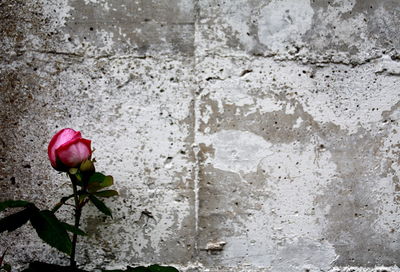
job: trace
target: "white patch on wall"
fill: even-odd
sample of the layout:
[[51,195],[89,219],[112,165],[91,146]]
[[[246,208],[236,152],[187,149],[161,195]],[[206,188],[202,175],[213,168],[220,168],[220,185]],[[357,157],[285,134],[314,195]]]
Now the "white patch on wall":
[[350,0],[346,1],[340,0],[334,0],[331,6],[335,8],[337,11],[342,12],[342,13],[347,12],[352,10],[356,3],[356,0]]
[[244,90],[239,86],[237,87],[233,87],[226,90],[223,93],[225,99],[225,103],[230,104],[234,104],[239,107],[245,106],[246,105],[250,105],[254,104],[254,98],[253,98],[247,94],[245,90]]
[[390,56],[386,55],[383,55],[382,58],[376,61],[375,62],[377,67],[375,73],[386,73],[390,75],[400,75],[400,63],[397,61],[393,61]]
[[[227,220],[225,224],[234,230],[235,236],[223,238],[227,243],[223,250],[221,259],[223,264],[229,265],[232,259],[245,263],[249,263],[257,267],[267,268],[271,271],[297,271],[296,266],[313,271],[317,267],[326,269],[337,257],[331,244],[323,239],[325,235],[324,231],[326,222],[325,217],[331,207],[323,208],[316,207],[315,201],[323,193],[327,186],[335,177],[337,173],[336,165],[331,159],[330,151],[317,152],[314,147],[321,139],[315,138],[308,145],[296,144],[275,144],[268,147],[269,154],[264,157],[258,164],[258,169],[265,173],[265,181],[257,190],[262,193],[256,196],[252,196],[253,192],[249,192],[249,204],[254,208],[243,218],[237,217],[232,221]],[[247,137],[246,142],[252,142],[252,138]],[[226,148],[221,145],[215,150]]]
[[101,5],[103,6],[105,5],[107,1],[105,0],[84,0],[85,5],[93,4],[97,5]]
[[260,42],[266,45],[271,49],[276,50],[284,48],[284,42],[301,40],[301,36],[307,32],[311,27],[312,19],[314,12],[308,0],[300,0],[292,1],[288,0],[280,1],[275,0],[270,3],[261,9],[260,13],[258,34]]
[[[253,20],[253,12],[257,9],[252,5],[251,1],[232,0],[225,2],[217,8],[209,6],[208,1],[200,1],[201,12],[203,16],[201,16],[200,24],[197,26],[199,31],[196,31],[195,35],[197,55],[201,55],[209,51],[214,51],[223,48],[224,55],[247,55],[244,50],[243,52],[237,50],[242,46],[247,50],[251,50],[257,43],[256,39],[247,33],[251,33],[250,25]],[[232,38],[239,41],[236,46],[231,48],[227,45]],[[213,17],[218,13],[219,17]]]
[[[366,34],[369,32],[367,21],[371,21],[371,18],[364,13],[357,13],[352,11],[356,2],[355,0],[346,1],[338,0],[327,6],[327,7],[316,9],[315,11],[318,15],[317,17],[321,19],[321,21],[313,25],[313,33],[329,33],[329,35],[315,35],[312,42],[316,49],[324,50],[329,42],[332,50],[325,52],[332,55],[332,60],[339,62],[341,61],[349,63],[350,60],[353,59],[359,62],[371,57],[371,53],[377,48],[374,40]],[[356,49],[357,53],[352,53],[350,57],[346,51],[352,48]],[[351,17],[343,18],[343,14],[347,14],[351,14]],[[386,15],[381,14],[381,18]],[[375,17],[379,18],[378,13]]]
[[[211,100],[217,101],[219,114],[224,112],[224,104],[230,105],[234,105],[237,107],[246,107],[246,115],[248,115],[256,112],[265,113],[282,110],[284,106],[281,101],[277,101],[272,92],[267,94],[262,97],[258,97],[253,94],[254,89],[259,89],[265,92],[268,85],[260,87],[257,84],[251,85],[246,80],[239,76],[232,76],[239,70],[232,61],[218,60],[219,62],[213,59],[213,65],[218,64],[217,68],[223,68],[225,74],[217,75],[222,79],[212,82],[206,84],[203,96],[208,95],[208,93]],[[205,70],[209,70],[208,77],[215,76],[215,71],[204,62],[203,64]],[[256,81],[256,76],[257,72],[249,73],[246,78],[250,81]],[[202,116],[208,120],[207,114],[213,114],[213,112],[209,111]],[[252,68],[256,67],[254,63]]]
[[177,15],[183,14],[187,14],[189,10],[193,12],[194,5],[192,0],[181,0],[177,2],[177,5],[179,9],[179,12],[177,12]]
[[272,266],[271,272],[279,272],[284,271],[288,272],[307,271],[327,271],[331,266],[332,262],[336,259],[336,255],[334,247],[326,241],[318,242],[307,239],[301,238],[299,239],[295,239],[295,241],[286,245],[277,253],[277,261]]
[[300,117],[299,116],[296,120],[296,122],[294,126],[292,127],[295,128],[300,128],[301,124],[303,123],[303,119]]
[[261,114],[271,112],[282,110],[283,106],[282,102],[280,102],[276,101],[276,99],[269,97],[264,97],[266,98],[258,99],[257,98],[255,110],[256,109],[258,109],[259,110]]
[[233,1],[228,4],[221,7],[224,14],[227,14],[227,16],[224,16],[221,21],[221,25],[224,27],[222,31],[231,30],[240,41],[243,46],[247,49],[251,49],[256,43],[254,39],[249,35],[246,34],[250,32],[249,24],[253,8],[249,2],[250,1]]
[[[101,43],[100,45],[103,52],[112,52],[114,45],[114,34],[113,32],[109,32],[102,29],[96,31],[96,34]],[[94,47],[92,51],[95,51],[96,47],[95,49]]]
[[[391,129],[387,136],[384,137],[384,140],[379,152],[385,156],[381,161],[379,168],[375,170],[378,173],[387,173],[387,176],[383,176],[375,181],[376,187],[375,191],[378,192],[379,198],[376,202],[377,208],[379,211],[379,216],[372,227],[378,233],[388,233],[395,229],[400,228],[400,220],[398,216],[398,208],[400,196],[400,192],[395,187],[399,188],[398,179],[400,176],[400,168],[399,157],[398,155],[400,151],[400,135],[396,126],[395,128]],[[400,110],[396,108],[388,117],[392,120],[400,120]],[[382,127],[387,126],[387,124],[383,124]]]
[[212,145],[215,150],[215,157],[207,163],[212,163],[214,167],[226,171],[238,173],[244,173],[255,172],[260,161],[267,156],[273,154],[270,150],[271,144],[267,142],[261,137],[250,132],[235,130],[224,130],[208,136],[199,136],[199,143],[204,143],[208,145]]
[[[315,73],[317,92],[309,92],[307,96],[302,96],[298,97],[306,112],[312,115],[315,121],[322,122],[331,122],[341,127],[341,129],[347,129],[350,133],[355,133],[361,128],[373,130],[382,118],[382,112],[390,110],[400,99],[400,94],[397,90],[398,82],[398,78],[394,76],[376,75],[375,74],[380,64],[384,67],[389,67],[389,63],[394,61],[383,60],[379,59],[370,64],[360,67],[352,68],[342,65],[338,65],[322,68]],[[325,81],[327,74],[330,78],[329,81]],[[335,73],[332,71],[340,71]]]
[[42,0],[37,1],[41,4],[43,15],[45,17],[49,20],[46,24],[46,27],[48,31],[59,31],[60,28],[64,26],[67,20],[71,15],[71,11],[73,8],[69,5],[69,1],[67,0],[50,1]]

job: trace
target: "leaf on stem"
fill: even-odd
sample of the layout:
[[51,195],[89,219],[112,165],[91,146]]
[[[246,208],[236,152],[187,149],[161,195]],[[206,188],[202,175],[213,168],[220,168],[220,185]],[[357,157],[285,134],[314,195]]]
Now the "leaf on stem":
[[26,201],[18,200],[6,200],[8,201],[0,202],[0,212],[6,209],[7,208],[27,207],[29,205],[34,205],[31,203]]
[[92,203],[96,206],[98,210],[102,212],[106,215],[112,217],[112,215],[111,210],[104,204],[105,203],[93,195],[89,195],[89,198]]
[[48,244],[69,255],[71,254],[72,247],[72,243],[68,234],[65,228],[52,212],[48,210],[39,211],[34,213],[30,219],[31,224],[35,229],[38,235],[42,240]]
[[0,233],[1,233],[7,230],[9,232],[13,231],[18,228],[25,224],[30,218],[32,214],[32,209],[28,207],[23,210],[16,213],[10,215],[0,220]]
[[93,194],[100,197],[110,197],[118,195],[118,192],[114,190],[105,190],[103,191],[99,191]]
[[[82,181],[82,177],[81,173],[77,170],[78,171],[74,174],[68,173],[69,178],[70,178],[72,183],[81,187],[85,186],[84,185],[84,182]],[[74,169],[76,169],[75,167]]]
[[83,236],[87,236],[87,234],[82,230],[78,228],[77,228],[74,226],[64,222],[61,222],[61,223],[65,229],[66,230],[72,233]]
[[138,267],[133,268],[129,267],[128,268],[126,271],[129,272],[150,272],[150,271],[147,267],[140,266]]
[[77,185],[78,185],[82,187],[84,183],[83,182],[83,177],[82,173],[78,171],[75,175],[77,182],[76,181]]
[[55,205],[52,210],[53,213],[57,212],[60,207],[65,204],[68,200],[74,196],[73,194],[65,197],[63,197],[61,198],[60,202]]
[[91,192],[95,192],[103,188],[113,185],[113,177],[111,176],[106,176],[101,173],[97,172],[90,176],[88,184],[88,191]]

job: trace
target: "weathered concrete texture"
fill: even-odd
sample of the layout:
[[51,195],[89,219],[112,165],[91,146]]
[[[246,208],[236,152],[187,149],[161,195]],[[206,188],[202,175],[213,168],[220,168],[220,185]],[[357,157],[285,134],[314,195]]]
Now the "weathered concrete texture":
[[189,56],[193,55],[194,24],[195,20],[193,2],[186,0],[178,0],[162,2],[152,1],[135,1],[127,0],[119,1],[89,1],[84,5],[78,1],[71,2],[71,16],[66,25],[66,29],[65,33],[69,36],[68,41],[75,45],[79,45],[82,41],[91,45],[95,44],[94,51],[100,50],[101,54],[111,54],[116,52],[144,54],[152,54],[161,52],[165,52],[170,54],[177,53],[181,53]]
[[[106,202],[114,212],[114,219],[104,218],[93,208],[86,209],[83,227],[90,235],[79,243],[78,262],[89,269],[102,267],[117,268],[140,263],[157,263],[174,264],[187,271],[399,271],[399,192],[400,42],[400,3],[396,0],[323,1],[305,0],[236,1],[208,0],[141,1],[89,0],[42,0],[38,1],[6,0],[0,3],[1,24],[0,69],[0,117],[2,125],[0,157],[0,200],[24,198],[46,208],[70,190],[67,179],[52,170],[46,158],[47,141],[61,127],[72,127],[82,131],[84,136],[93,140],[98,168],[114,176],[120,197]],[[17,268],[34,259],[66,264],[68,258],[45,245],[25,227],[15,232],[0,235],[0,252],[9,247],[8,260]],[[72,219],[66,208],[59,215],[65,219]]]
[[[241,59],[229,60],[222,58],[206,58],[198,67],[214,73],[214,79],[207,80],[208,74],[204,75],[199,111],[201,115],[198,137],[204,160],[200,178],[200,237],[205,236],[199,241],[222,240],[227,242],[221,254],[215,255],[204,254],[204,261],[213,264],[238,262],[270,267],[274,271],[282,271],[291,267],[308,266],[328,269],[332,263],[339,265],[391,265],[398,263],[396,246],[398,242],[395,190],[397,175],[391,167],[395,163],[390,153],[394,151],[387,141],[393,141],[396,127],[393,111],[397,106],[399,92],[393,92],[398,78],[373,74],[379,63],[367,64],[360,67],[351,67],[344,65],[331,65],[327,67],[313,67],[286,61],[278,63],[262,59]],[[379,85],[380,93],[356,93],[356,88],[369,89]],[[354,75],[367,79],[362,82],[350,82],[349,77],[354,80]],[[334,86],[339,84],[346,87],[342,89]],[[376,107],[380,113],[375,118]]]
[[258,56],[273,56],[277,59],[294,59],[305,63],[326,62],[362,63],[369,60],[381,57],[385,53],[390,53],[397,56],[400,45],[400,40],[397,34],[399,5],[397,0],[378,1],[380,0],[357,1],[353,0],[339,1],[300,0],[242,1],[205,0],[199,1],[200,9],[198,33],[196,33],[202,43],[196,44],[196,48],[200,54],[216,53],[224,55],[228,53],[243,53]]
[[[172,262],[188,262],[192,257],[194,242],[194,225],[192,221],[194,208],[193,178],[191,152],[192,134],[190,105],[192,96],[189,84],[191,80],[187,72],[185,61],[163,59],[159,60],[148,59],[130,60],[81,60],[59,57],[49,60],[49,56],[34,53],[19,63],[13,62],[15,69],[22,73],[26,68],[25,63],[30,56],[36,60],[45,57],[47,64],[39,68],[36,73],[44,77],[57,77],[50,87],[46,83],[36,82],[42,89],[42,93],[45,97],[43,102],[38,96],[30,100],[25,115],[17,125],[27,128],[22,135],[17,134],[3,140],[6,146],[11,149],[5,155],[5,164],[12,159],[18,161],[24,157],[28,162],[12,163],[7,165],[3,185],[4,198],[10,195],[21,197],[29,196],[34,200],[49,201],[42,197],[42,190],[58,192],[59,183],[50,182],[54,177],[58,181],[62,180],[49,167],[45,158],[47,141],[50,136],[48,132],[54,132],[60,127],[72,126],[81,131],[93,140],[98,168],[114,176],[121,197],[112,204],[114,212],[114,220],[105,220],[95,210],[89,209],[89,218],[84,224],[87,231],[94,234],[88,238],[89,246],[81,249],[81,263],[102,264],[105,257],[112,264],[118,264],[125,260],[131,263],[145,260],[149,262],[161,262],[168,259]],[[35,137],[38,145],[33,148],[35,157],[40,164],[33,162],[33,167],[21,173],[17,172],[32,160],[27,144],[17,144],[26,137]],[[33,172],[34,166],[39,173],[45,172],[47,176],[33,177],[24,172]],[[37,136],[29,131],[39,126],[45,130]],[[52,70],[55,62],[60,69],[51,76],[46,70]],[[69,190],[67,181],[62,181],[63,191]],[[159,72],[153,68],[149,71],[148,67],[159,67]],[[40,180],[41,187],[36,186],[36,180]],[[8,114],[12,113],[15,109],[9,109]],[[98,250],[86,250],[92,247]],[[27,116],[38,116],[32,119]],[[16,185],[12,184],[15,177]],[[8,90],[7,95],[13,94]]]

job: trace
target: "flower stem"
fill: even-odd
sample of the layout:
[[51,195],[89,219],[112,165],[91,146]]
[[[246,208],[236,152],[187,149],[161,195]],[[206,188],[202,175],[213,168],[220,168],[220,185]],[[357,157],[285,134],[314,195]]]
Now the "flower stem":
[[[76,229],[79,228],[80,220],[81,217],[82,207],[80,204],[79,197],[77,189],[76,180],[75,176],[71,175],[70,174],[71,182],[72,180],[73,193],[75,205],[75,220],[74,225]],[[70,265],[72,268],[76,268],[76,263],[75,258],[77,239],[77,234],[73,232],[72,244],[72,248],[70,258]]]
[[61,198],[60,202],[55,205],[52,210],[53,213],[57,212],[62,205],[66,204],[66,200],[67,202],[70,198],[74,197],[74,194],[70,195],[66,197]]

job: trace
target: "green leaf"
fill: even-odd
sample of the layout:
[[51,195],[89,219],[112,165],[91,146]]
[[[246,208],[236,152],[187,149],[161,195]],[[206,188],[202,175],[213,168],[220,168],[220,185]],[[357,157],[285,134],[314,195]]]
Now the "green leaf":
[[23,210],[16,213],[10,215],[0,220],[0,233],[1,233],[7,230],[9,232],[13,231],[18,228],[25,224],[30,218],[32,214],[32,209],[28,207]]
[[90,176],[88,184],[88,191],[91,192],[95,192],[103,188],[113,185],[113,177],[111,176],[106,176],[101,173],[97,172]]
[[150,272],[150,271],[147,267],[140,266],[138,267],[133,268],[129,267],[128,268],[126,271],[129,272]]
[[98,198],[93,195],[89,195],[89,198],[91,201],[98,209],[99,210],[105,214],[112,217],[112,214],[110,209],[105,205],[103,201],[99,200]]
[[34,205],[31,203],[26,201],[18,200],[6,200],[8,201],[0,202],[0,212],[8,208],[25,207],[27,207],[29,205]]
[[63,205],[71,198],[74,196],[73,194],[65,197],[62,197],[59,203],[58,203],[52,208],[52,212],[54,213]]
[[51,211],[47,210],[43,210],[35,213],[33,215],[30,219],[31,224],[35,229],[38,235],[42,240],[48,244],[69,255],[71,254],[72,247],[72,243],[68,234],[64,227],[61,223]]
[[89,179],[89,183],[94,182],[102,182],[104,180],[105,176],[104,174],[97,172],[96,172],[92,174]]
[[107,187],[113,185],[113,177],[111,176],[105,176],[104,174],[97,172],[92,175],[91,175],[89,179],[89,183],[93,182],[97,182],[101,184],[102,187]]
[[21,272],[42,272],[46,271],[57,272],[88,272],[87,270],[83,270],[76,268],[72,268],[69,266],[63,266],[52,264],[41,262],[34,261],[29,263],[29,267]]
[[61,223],[64,227],[66,230],[70,232],[78,235],[85,236],[87,235],[84,231],[78,228],[77,228],[74,226],[64,222],[61,222]]
[[114,196],[119,195],[117,191],[113,190],[103,190],[105,191],[101,191],[94,193],[96,196],[103,197],[110,197]]

